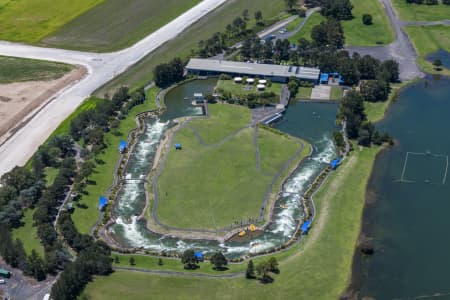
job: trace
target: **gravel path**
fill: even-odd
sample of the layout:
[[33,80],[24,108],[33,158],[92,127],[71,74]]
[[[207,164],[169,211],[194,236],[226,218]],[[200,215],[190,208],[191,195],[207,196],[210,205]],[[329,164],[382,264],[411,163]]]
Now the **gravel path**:
[[236,278],[243,277],[245,273],[246,272],[241,272],[229,274],[221,274],[215,275],[200,273],[181,272],[173,271],[155,270],[151,269],[147,269],[128,267],[114,267],[114,270],[122,270],[139,272],[155,274],[162,275],[178,276],[183,277],[193,277],[216,278]]

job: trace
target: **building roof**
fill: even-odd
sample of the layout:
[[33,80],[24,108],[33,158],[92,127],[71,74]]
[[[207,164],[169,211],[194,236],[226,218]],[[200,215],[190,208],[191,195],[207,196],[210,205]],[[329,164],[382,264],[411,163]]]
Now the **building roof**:
[[186,69],[191,70],[208,71],[228,73],[243,74],[257,76],[292,77],[290,76],[296,77],[301,79],[316,80],[319,78],[320,70],[315,68],[302,67],[298,66],[288,66],[265,64],[249,63],[219,60],[202,59],[192,58],[186,67]]

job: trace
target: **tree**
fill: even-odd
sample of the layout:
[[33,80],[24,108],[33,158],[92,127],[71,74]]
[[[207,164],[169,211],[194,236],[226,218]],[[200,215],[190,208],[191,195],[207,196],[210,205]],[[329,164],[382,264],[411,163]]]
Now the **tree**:
[[347,126],[347,133],[350,138],[358,138],[359,129],[362,123],[362,122],[366,120],[366,115],[364,110],[364,106],[363,99],[360,94],[354,91],[349,91],[344,98],[340,101],[339,105],[339,109],[338,116],[340,120],[346,120]]
[[275,257],[271,257],[268,261],[269,269],[269,271],[273,273],[277,273],[278,274],[279,272],[278,263],[276,258]]
[[440,59],[436,59],[433,61],[433,65],[434,65],[436,70],[441,70],[442,62]]
[[298,0],[284,0],[287,8],[290,11],[292,11],[295,6],[296,5]]
[[163,265],[163,261],[160,257],[158,260],[158,265],[161,266]]
[[266,261],[262,261],[264,262],[261,262],[257,265],[256,270],[258,274],[260,277],[260,281],[263,283],[269,283],[273,282],[273,278],[269,276],[270,268],[270,264]]
[[181,256],[181,261],[184,265],[184,268],[187,269],[196,269],[198,266],[198,260],[193,249],[188,249],[184,251],[182,257]]
[[373,23],[373,19],[371,15],[369,14],[363,14],[362,19],[363,24],[366,25],[372,25]]
[[344,32],[342,26],[340,22],[334,19],[329,19],[326,21],[321,22],[319,25],[314,26],[311,32],[311,37],[317,47],[321,48],[325,48],[330,50],[334,50],[342,48],[345,42]]
[[134,264],[135,266],[135,261],[134,257],[130,257],[129,262],[129,264],[133,266]]
[[155,67],[154,72],[155,83],[159,87],[164,87],[179,81],[183,80],[184,70],[184,65],[180,58],[175,58],[168,63],[164,63],[159,65]]
[[211,264],[213,264],[215,270],[222,270],[226,269],[223,267],[225,266],[229,263],[228,262],[224,255],[220,252],[217,252],[213,254],[211,258]]
[[442,0],[442,3],[446,5],[450,5],[450,0]]
[[45,279],[46,277],[46,273],[44,267],[44,263],[37,252],[33,249],[31,254],[29,258],[28,259],[28,269],[27,273],[35,278],[36,280],[41,281]]
[[246,278],[249,279],[254,279],[255,277],[255,275],[254,264],[252,260],[251,259],[248,263],[246,271]]
[[254,15],[255,20],[257,25],[263,25],[263,16],[261,11],[259,10],[255,12]]
[[118,256],[116,255],[114,259],[114,263],[117,264],[121,263],[120,262],[120,260]]
[[391,82],[398,82],[399,80],[399,76],[400,72],[399,69],[399,65],[397,61],[390,59],[392,60],[387,60],[385,61],[381,64],[379,74],[381,74],[384,80]]
[[249,15],[249,11],[250,10],[246,9],[242,12],[243,19],[246,21],[249,21],[250,20]]
[[321,7],[321,13],[322,15],[327,17],[331,17],[337,20],[349,20],[353,18],[352,12],[353,6],[350,0],[324,0],[324,1]]

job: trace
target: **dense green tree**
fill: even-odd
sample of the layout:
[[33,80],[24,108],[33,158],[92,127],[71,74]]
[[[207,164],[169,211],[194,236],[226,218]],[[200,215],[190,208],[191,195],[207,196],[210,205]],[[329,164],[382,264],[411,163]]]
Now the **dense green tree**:
[[349,20],[353,18],[352,12],[353,6],[350,0],[324,0],[321,6],[321,13],[322,15],[327,17],[331,17],[338,20]]
[[285,3],[288,10],[291,10],[289,11],[293,10],[296,5],[298,1],[299,0],[284,0]]
[[248,263],[246,271],[246,278],[249,279],[254,279],[255,277],[255,272],[253,260],[250,260]]
[[383,101],[387,100],[389,93],[390,90],[389,83],[383,80],[366,80],[361,82],[360,87],[360,92],[362,97],[364,101],[374,102]]
[[162,259],[160,257],[158,260],[158,265],[161,266],[164,264]]
[[363,100],[360,94],[354,91],[349,91],[344,98],[340,101],[339,105],[339,109],[338,116],[340,120],[346,120],[347,126],[347,135],[351,138],[358,138],[359,129],[362,123],[362,122],[366,120],[366,115],[364,109],[364,105]]
[[164,63],[159,65],[155,67],[154,72],[155,83],[159,87],[165,87],[169,85],[182,80],[184,73],[184,65],[180,58],[176,58],[168,63]]
[[399,69],[399,65],[397,61],[390,59],[392,60],[387,60],[382,62],[380,66],[380,70],[379,73],[381,77],[380,79],[383,79],[390,82],[394,83],[399,81],[399,77],[400,73]]
[[256,270],[257,273],[260,277],[260,281],[263,283],[269,283],[273,282],[273,278],[269,275],[270,269],[271,268],[269,263],[266,261],[262,261],[257,265]]
[[442,62],[440,59],[436,59],[433,61],[433,65],[434,65],[436,70],[441,70]]
[[135,261],[134,257],[130,257],[129,262],[130,265],[133,266],[135,265]]
[[28,257],[28,261],[27,266],[28,264],[28,269],[26,274],[32,276],[37,280],[40,281],[45,280],[46,276],[45,266],[43,261],[42,259],[37,252],[33,249],[30,256]]
[[228,262],[224,255],[220,252],[217,252],[213,254],[210,261],[212,265],[213,263],[215,271],[216,270],[223,270],[224,268],[228,263]]
[[340,22],[334,19],[329,19],[322,22],[314,27],[311,32],[311,37],[317,47],[324,48],[331,50],[339,49],[342,48],[345,42],[344,32],[342,26]]
[[279,265],[277,260],[276,257],[271,257],[268,261],[268,263],[269,271],[273,273],[277,273],[278,274],[280,272],[278,266]]
[[181,262],[184,264],[184,268],[187,269],[196,269],[198,266],[198,260],[193,249],[188,249],[184,251],[181,258]]
[[368,14],[363,14],[362,19],[363,24],[366,25],[371,25],[373,24],[373,20],[372,15]]

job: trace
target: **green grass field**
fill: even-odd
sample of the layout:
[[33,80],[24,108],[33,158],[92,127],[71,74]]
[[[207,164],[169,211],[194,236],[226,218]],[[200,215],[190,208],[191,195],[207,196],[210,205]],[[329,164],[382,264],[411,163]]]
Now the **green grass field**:
[[317,13],[312,14],[308,20],[304,25],[301,30],[291,37],[290,36],[289,41],[292,43],[297,44],[300,38],[304,38],[308,40],[311,40],[311,32],[314,26],[319,25],[321,22],[326,20],[327,19],[320,14],[321,13],[315,12]]
[[288,32],[290,32],[294,30],[304,19],[303,17],[299,17],[294,20],[295,21],[290,22],[286,28]]
[[59,172],[59,169],[51,167],[47,167],[45,170],[46,184],[47,187],[50,187],[54,182]]
[[284,1],[259,0],[257,6],[253,0],[241,0],[237,1],[229,1],[194,24],[174,39],[166,43],[147,56],[137,64],[96,91],[96,95],[103,96],[105,92],[109,92],[123,85],[130,86],[132,89],[144,85],[152,80],[153,76],[152,71],[156,65],[170,60],[176,57],[188,57],[192,49],[197,49],[199,40],[205,40],[212,36],[216,31],[224,31],[227,24],[229,24],[235,17],[240,16],[245,9],[249,9],[249,15],[252,20],[250,27],[254,25],[253,16],[255,11],[260,9],[265,19],[277,19],[285,6]]
[[[252,85],[243,84],[235,83],[234,80],[219,80],[217,84],[216,88],[224,90],[231,93],[233,95],[246,95],[252,93],[261,93],[256,89],[257,83],[258,85],[257,79],[255,79],[255,83]],[[266,87],[265,92],[273,92],[279,97],[281,93],[282,85],[283,84],[277,83],[271,83],[271,87]],[[251,86],[251,89],[246,88]]]
[[150,294],[153,299],[185,299],[188,294],[189,299],[337,299],[347,286],[350,276],[354,249],[360,229],[362,210],[365,198],[366,183],[370,175],[374,160],[380,148],[372,148],[361,151],[355,150],[348,160],[332,175],[315,198],[318,211],[318,215],[309,235],[297,246],[287,251],[274,255],[279,258],[281,274],[274,276],[276,282],[266,285],[262,285],[255,281],[247,280],[243,278],[227,279],[219,279],[163,276],[127,271],[117,271],[109,277],[97,277],[86,289],[83,294],[94,299],[147,299]]
[[392,0],[393,5],[400,19],[406,21],[432,21],[450,19],[450,5],[427,5],[423,4],[421,5],[409,4],[404,0]]
[[30,255],[33,249],[37,251],[41,258],[44,258],[44,249],[37,235],[37,228],[32,226],[34,222],[33,219],[34,210],[28,208],[24,213],[23,219],[21,220],[24,224],[24,226],[17,228],[12,231],[13,239],[20,239],[22,242],[25,250],[28,255]]
[[425,57],[430,54],[440,49],[442,49],[450,52],[450,26],[446,25],[438,25],[434,26],[408,26],[404,28],[410,38],[415,48],[419,55],[418,63],[423,70],[428,73],[437,74],[450,75],[450,70],[444,68],[440,71],[436,71],[433,66],[431,62],[427,61]]
[[343,89],[339,86],[332,86],[331,88],[330,99],[334,100],[338,100],[342,99],[343,95]]
[[55,32],[44,38],[41,42],[44,45],[54,47],[97,52],[113,51],[130,46],[154,31],[168,23],[175,18],[200,2],[200,0],[185,0],[181,1],[177,0],[136,0],[123,2],[123,0],[107,0],[68,23]]
[[80,1],[60,0],[56,1],[52,0],[22,0],[18,1],[12,0],[0,0],[0,39],[5,40],[35,43],[61,26],[104,1],[105,0],[86,0]]
[[172,147],[170,151],[163,171],[158,181],[158,188],[160,200],[157,212],[160,221],[168,225],[183,228],[191,228],[218,229],[232,224],[237,220],[245,220],[249,218],[258,216],[261,204],[268,187],[277,173],[294,154],[301,145],[293,139],[278,135],[263,129],[259,129],[258,142],[260,150],[260,170],[256,164],[254,139],[254,128],[245,128],[236,135],[232,136],[235,132],[248,124],[250,120],[250,110],[240,106],[216,104],[209,106],[211,118],[191,121],[190,125],[197,130],[199,134],[207,145],[200,144],[191,128],[183,128],[175,134],[173,142],[183,144],[183,151],[177,151]]
[[[353,11],[354,19],[342,22],[346,39],[344,44],[352,46],[373,46],[379,44],[388,44],[394,40],[394,34],[387,17],[382,6],[378,0],[351,0],[354,7]],[[325,21],[325,17],[321,16],[319,12],[315,12],[300,31],[289,39],[291,43],[296,43],[301,37],[311,41],[311,32],[313,27]],[[364,25],[362,22],[362,15],[366,13],[372,14],[373,20],[373,24],[369,26]]]
[[45,61],[12,57],[0,56],[0,83],[6,83],[41,80],[51,80],[59,78],[73,69],[73,67],[69,65],[60,63]]
[[[352,12],[354,17],[352,20],[342,22],[346,39],[344,44],[354,46],[372,46],[391,43],[394,39],[394,34],[387,16],[386,15],[383,7],[379,0],[351,0],[354,7]],[[362,22],[362,14],[371,14],[373,18],[373,25],[364,25]]]
[[312,88],[306,87],[299,87],[299,89],[296,96],[297,99],[310,99],[311,97],[312,92]]

